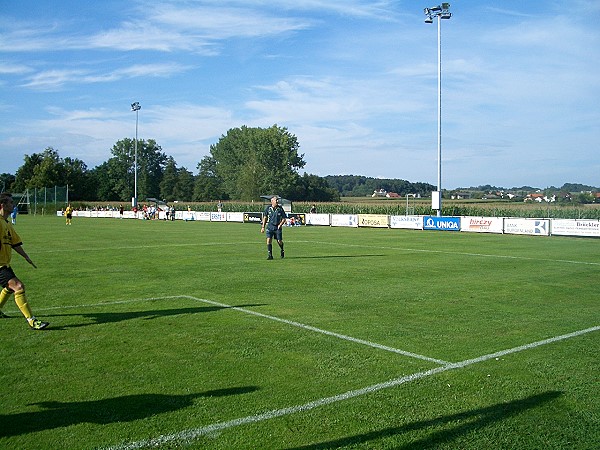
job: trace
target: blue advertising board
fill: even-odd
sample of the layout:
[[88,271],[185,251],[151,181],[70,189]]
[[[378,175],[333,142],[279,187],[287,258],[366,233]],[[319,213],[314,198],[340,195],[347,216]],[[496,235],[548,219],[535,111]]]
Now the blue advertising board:
[[454,231],[460,231],[460,217],[446,217],[428,216],[423,217],[423,229],[426,230]]

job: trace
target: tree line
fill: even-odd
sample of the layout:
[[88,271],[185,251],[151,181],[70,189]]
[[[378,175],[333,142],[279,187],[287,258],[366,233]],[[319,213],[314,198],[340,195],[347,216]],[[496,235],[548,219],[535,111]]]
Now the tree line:
[[[410,183],[404,180],[385,180],[349,175],[322,177],[306,173],[300,175],[298,171],[305,166],[304,155],[299,153],[298,139],[285,128],[274,125],[268,128],[252,128],[244,126],[231,129],[210,147],[210,152],[197,165],[198,174],[194,175],[187,168],[178,166],[174,158],[167,155],[154,139],[137,140],[137,197],[140,202],[148,198],[157,198],[167,201],[201,202],[219,200],[253,201],[263,195],[276,194],[294,201],[323,202],[339,201],[341,196],[364,196],[372,194],[375,189],[384,189],[402,194],[415,193],[426,195],[435,187],[425,183]],[[69,185],[69,199],[76,201],[128,202],[134,195],[135,183],[134,165],[135,156],[135,139],[125,138],[116,142],[110,151],[111,155],[108,160],[91,169],[80,159],[60,156],[58,150],[50,147],[39,153],[25,155],[23,164],[14,174],[0,173],[0,183],[6,191],[20,193],[37,188]]]

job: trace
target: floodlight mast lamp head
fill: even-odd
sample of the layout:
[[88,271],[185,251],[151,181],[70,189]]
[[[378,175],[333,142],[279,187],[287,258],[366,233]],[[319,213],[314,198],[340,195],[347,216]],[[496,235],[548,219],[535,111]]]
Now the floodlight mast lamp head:
[[445,2],[440,5],[423,9],[426,16],[425,23],[433,23],[433,18],[445,19],[449,19],[452,17],[452,13],[449,12],[450,4]]

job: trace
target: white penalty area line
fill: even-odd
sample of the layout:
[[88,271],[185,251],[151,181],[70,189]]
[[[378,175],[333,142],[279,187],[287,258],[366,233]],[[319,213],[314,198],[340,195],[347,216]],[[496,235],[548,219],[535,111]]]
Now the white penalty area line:
[[105,450],[133,450],[151,447],[156,447],[173,442],[190,442],[202,436],[208,436],[237,426],[255,423],[310,410],[323,406],[357,397],[382,390],[394,387],[444,372],[467,367],[474,364],[545,345],[579,336],[600,330],[600,325],[590,328],[562,335],[501,351],[489,354],[455,363],[449,363],[443,366],[409,375],[404,376],[356,390],[352,390],[338,395],[323,398],[300,405],[273,410],[259,414],[217,423],[168,435],[163,435],[156,438],[117,445]]
[[409,357],[423,360],[441,365],[445,365],[449,362],[394,348],[357,338],[322,329],[297,322],[288,320],[239,307],[229,305],[205,299],[198,298],[193,296],[181,295],[176,298],[185,298],[225,308],[234,310],[266,319],[314,332],[359,344],[394,353]]
[[75,305],[38,308],[37,311],[48,311],[70,309],[77,309],[99,307],[103,307],[112,305],[138,303],[149,301],[156,301],[183,298],[216,306],[226,309],[230,309],[281,323],[344,340],[382,350],[442,365],[449,364],[446,361],[387,346],[380,344],[330,331],[297,322],[284,319],[243,308],[230,305],[210,300],[187,295],[176,295],[169,296],[121,300],[83,305]]

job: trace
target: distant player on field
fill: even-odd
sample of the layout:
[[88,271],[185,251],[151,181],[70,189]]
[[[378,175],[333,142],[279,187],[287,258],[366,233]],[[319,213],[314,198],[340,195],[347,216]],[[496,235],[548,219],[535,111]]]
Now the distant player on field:
[[66,221],[66,225],[71,225],[73,209],[69,203],[67,207],[65,210]]
[[22,282],[18,279],[10,265],[11,258],[13,249],[35,268],[37,268],[23,248],[21,239],[8,219],[13,207],[13,199],[11,194],[7,193],[0,193],[0,285],[3,289],[0,292],[0,318],[8,318],[1,310],[13,293],[17,305],[27,320],[30,327],[35,330],[42,330],[50,324],[39,320],[34,316],[26,298],[25,291],[25,287]]
[[276,195],[271,198],[271,205],[264,210],[262,221],[261,233],[266,233],[266,240],[268,255],[268,260],[273,260],[272,249],[272,239],[275,238],[280,248],[281,252],[280,251],[281,258],[284,258],[284,244],[282,238],[282,228],[286,221],[287,215],[279,203]]

